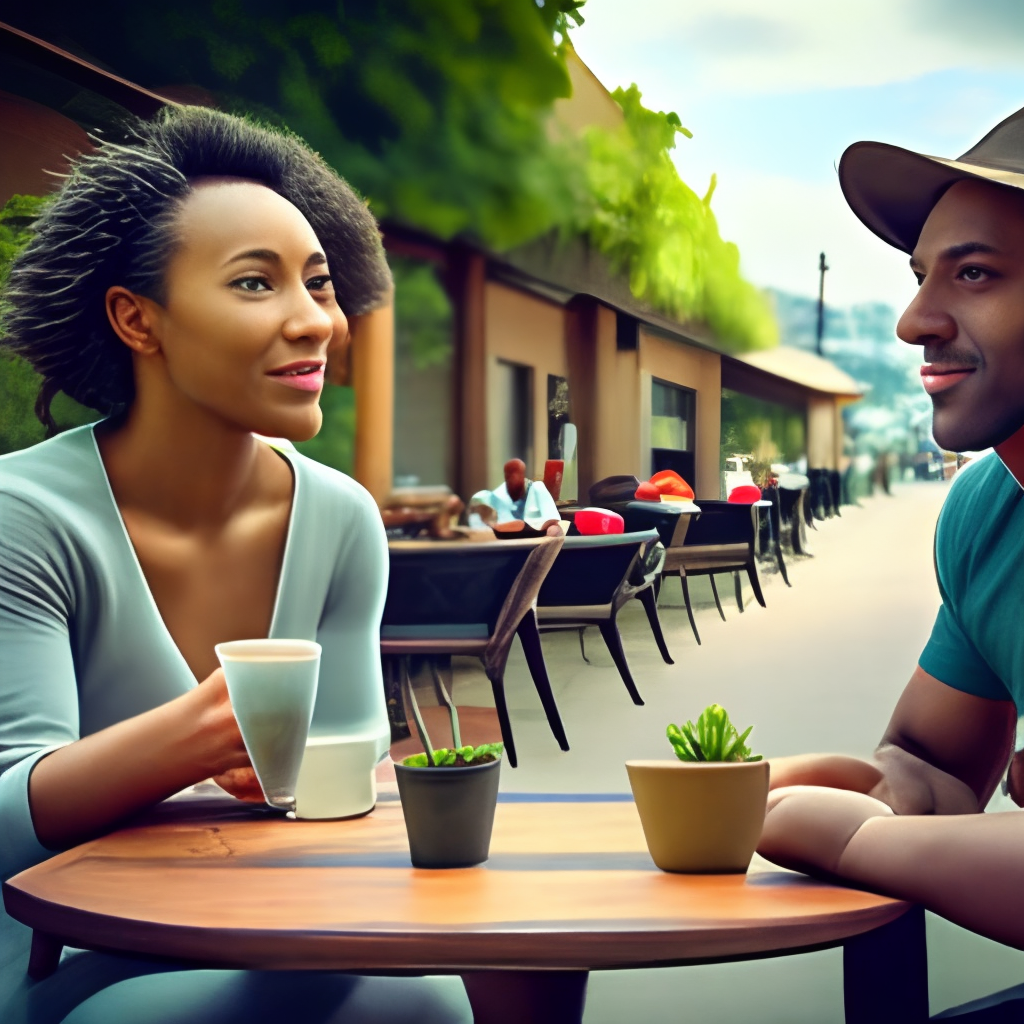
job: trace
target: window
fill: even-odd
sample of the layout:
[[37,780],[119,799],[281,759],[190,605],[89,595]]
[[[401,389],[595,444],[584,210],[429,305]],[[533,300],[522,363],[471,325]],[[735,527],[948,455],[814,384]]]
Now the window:
[[695,441],[696,391],[658,380],[653,380],[652,385],[651,422],[651,472],[671,469],[678,473],[693,487],[695,479]]

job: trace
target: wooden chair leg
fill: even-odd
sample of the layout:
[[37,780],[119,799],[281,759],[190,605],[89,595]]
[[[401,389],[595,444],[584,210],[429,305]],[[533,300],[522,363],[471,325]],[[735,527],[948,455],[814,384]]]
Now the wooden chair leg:
[[717,588],[714,577],[714,574],[710,574],[708,577],[714,598],[716,606],[719,612],[722,621],[726,621],[726,619]]
[[[762,607],[766,607],[766,605],[761,588],[755,564],[748,564],[746,569],[755,598]],[[737,579],[740,577],[737,572]]]
[[642,706],[644,702],[640,695],[632,678],[621,643],[621,639],[615,621],[612,619],[606,622],[599,623],[599,628],[616,666],[634,704]]
[[657,644],[664,661],[668,664],[674,664],[673,660],[670,655],[665,641],[658,614],[656,598],[652,586],[641,591],[637,595],[645,610]]
[[504,747],[504,755],[509,764],[513,768],[517,766],[517,761],[508,711],[504,693],[503,674],[498,674],[490,678],[490,682]]
[[581,655],[586,664],[591,664],[585,653],[584,639],[585,625],[578,630]]
[[733,572],[736,602],[741,613],[745,610],[743,602],[742,588],[740,576],[738,571]]
[[550,683],[543,654],[539,632],[534,612],[530,611],[522,620],[517,630],[534,684],[541,701],[550,728],[560,747],[564,751],[570,750]]
[[692,631],[699,646],[701,642],[697,629],[693,613],[688,589],[687,578],[684,570],[680,574],[681,585],[686,609]]

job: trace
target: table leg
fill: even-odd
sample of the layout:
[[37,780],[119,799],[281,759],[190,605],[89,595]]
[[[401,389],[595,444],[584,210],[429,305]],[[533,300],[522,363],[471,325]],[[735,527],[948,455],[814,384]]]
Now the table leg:
[[583,1015],[588,977],[587,971],[479,971],[462,975],[474,1016],[474,1024],[580,1024]]
[[52,936],[34,929],[32,936],[27,974],[34,981],[42,980],[54,973],[57,969],[63,948],[63,944]]
[[914,907],[901,917],[887,925],[849,940],[844,944],[844,999],[846,1024],[879,1024],[890,1021],[906,1024],[924,1024],[928,1019],[927,951],[923,908]]

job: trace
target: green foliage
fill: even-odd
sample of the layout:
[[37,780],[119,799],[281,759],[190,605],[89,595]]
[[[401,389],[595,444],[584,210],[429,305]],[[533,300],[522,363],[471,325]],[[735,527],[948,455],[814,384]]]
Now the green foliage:
[[424,370],[433,366],[447,366],[450,362],[453,350],[452,331],[453,310],[450,299],[440,282],[434,267],[428,264],[398,257],[390,260],[395,286],[395,339],[397,359],[408,359],[416,370]]
[[47,201],[46,197],[18,194],[14,194],[0,210],[0,290],[4,286],[10,271],[10,266],[18,252],[27,244],[31,237],[33,223],[42,211]]
[[654,112],[644,107],[636,84],[611,94],[623,110],[624,124],[616,131],[594,125],[585,134],[587,196],[582,205],[583,213],[576,227],[607,257],[615,271],[627,274],[633,295],[680,320],[706,322],[726,347],[736,351],[770,347],[778,342],[777,328],[768,301],[739,274],[739,253],[735,245],[722,240],[710,205],[716,181],[702,199],[682,181],[670,155],[678,134],[690,136],[675,113]]
[[300,453],[347,474],[352,475],[354,468],[354,446],[356,415],[356,403],[354,390],[349,387],[326,386],[321,394],[320,405],[323,416],[323,423],[317,435],[309,441],[297,443],[295,447]]
[[[583,234],[628,279],[634,295],[674,318],[707,324],[730,350],[770,347],[778,339],[774,320],[761,295],[740,276],[737,247],[721,239],[710,205],[711,190],[701,199],[679,177],[670,155],[678,133],[688,135],[676,114],[646,110],[636,85],[613,93],[626,118],[620,131],[592,127],[583,140],[553,139],[550,129],[554,101],[571,93],[566,60],[569,28],[582,22],[582,0],[348,0],[295,0],[288,15],[274,0],[181,0],[173,5],[153,6],[114,0],[99,20],[88,6],[68,9],[61,22],[61,36],[145,86],[187,83],[209,91],[223,106],[259,115],[295,130],[368,197],[374,212],[446,239],[465,233],[500,251],[552,232]],[[48,14],[22,11],[18,22],[46,36]]]
[[689,720],[681,727],[671,724],[667,728],[667,734],[678,759],[689,762],[747,762],[760,761],[763,755],[753,755],[745,742],[753,727],[748,727],[741,735],[731,722],[727,713],[720,705],[712,704],[705,709],[699,717],[696,726]]
[[415,225],[444,239],[467,231],[501,248],[524,242],[548,230],[572,200],[567,175],[546,136],[546,117],[554,100],[571,92],[563,53],[569,22],[579,22],[579,0],[367,0],[359,3],[334,0],[299,0],[287,9],[272,0],[184,0],[171,5],[141,5],[115,0],[101,20],[88,10],[70,11],[61,33],[126,76],[150,87],[184,82],[211,91],[224,106],[262,114],[295,130],[369,198],[376,215]]
[[[22,449],[39,442],[44,436],[44,429],[34,415],[34,406],[42,379],[23,358],[0,349],[0,454]],[[0,210],[0,291],[6,283],[14,257],[30,240],[34,221],[46,204],[47,197],[15,194]],[[59,429],[65,429],[95,420],[97,415],[61,393],[53,402],[52,412]]]
[[[434,766],[439,767],[455,766],[458,757],[466,764],[482,763],[497,759],[503,751],[503,744],[499,742],[486,744],[475,747],[468,745],[453,749],[443,748],[433,750]],[[403,766],[414,767],[428,767],[428,760],[425,752],[406,757],[402,762]]]

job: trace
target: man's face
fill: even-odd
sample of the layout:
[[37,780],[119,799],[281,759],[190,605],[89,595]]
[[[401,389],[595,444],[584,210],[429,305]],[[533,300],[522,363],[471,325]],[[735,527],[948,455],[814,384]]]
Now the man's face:
[[514,459],[507,462],[504,467],[504,472],[507,492],[513,501],[518,501],[525,491],[526,470],[525,463],[518,459]]
[[933,433],[937,444],[951,451],[978,450],[999,444],[1024,425],[1024,196],[1002,187],[974,181],[962,181],[952,186],[932,209],[910,261],[919,282],[919,292],[898,323],[897,334],[904,342],[923,346],[922,381],[933,402]]

